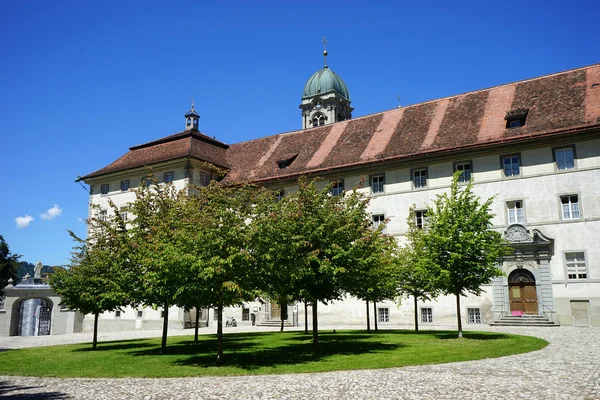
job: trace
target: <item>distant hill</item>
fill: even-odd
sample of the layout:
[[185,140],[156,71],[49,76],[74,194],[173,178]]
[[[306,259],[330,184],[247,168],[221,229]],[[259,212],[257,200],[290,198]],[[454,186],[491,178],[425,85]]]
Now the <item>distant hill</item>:
[[[21,280],[28,272],[31,277],[35,276],[34,275],[34,270],[35,264],[30,263],[25,261],[21,261],[17,270],[17,275],[18,281],[22,281]],[[41,273],[42,277],[46,276],[48,274],[53,272],[53,267],[45,265],[43,265]]]

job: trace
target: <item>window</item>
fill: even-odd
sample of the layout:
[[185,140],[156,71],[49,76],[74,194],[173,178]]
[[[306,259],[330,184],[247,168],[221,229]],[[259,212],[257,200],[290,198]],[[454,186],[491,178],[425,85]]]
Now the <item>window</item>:
[[142,177],[141,181],[145,186],[149,187],[153,182],[153,178],[151,177],[152,176]]
[[138,318],[142,318],[143,316],[143,312],[142,310],[138,310],[137,312],[137,316]]
[[319,114],[314,116],[312,121],[313,127],[325,125],[325,118],[324,116]]
[[214,321],[217,321],[218,319],[218,308],[214,308]]
[[374,175],[376,176],[371,176],[371,185],[372,193],[383,193],[384,191],[385,177],[384,175]]
[[281,201],[285,195],[285,191],[282,189],[278,191],[277,190],[276,197],[276,201]]
[[373,228],[377,229],[380,225],[382,223],[385,221],[385,217],[383,214],[379,214],[377,215],[373,215],[372,218],[373,224]]
[[102,184],[101,187],[101,194],[105,195],[109,193],[109,184]]
[[199,181],[200,179],[200,184],[201,186],[205,186],[209,185],[210,181],[210,174],[204,173],[205,172],[200,172]]
[[529,109],[525,108],[519,108],[508,111],[505,117],[506,123],[506,129],[518,128],[525,125]]
[[585,261],[585,257],[584,252],[571,252],[569,253],[565,253],[567,276],[569,280],[587,279],[587,271]]
[[424,169],[416,169],[412,171],[412,175],[414,188],[426,188],[427,186],[427,170],[426,168]]
[[127,191],[129,190],[130,182],[129,180],[124,180],[120,182],[121,191]]
[[522,201],[510,201],[506,203],[507,209],[507,216],[508,224],[520,223],[524,223],[525,221],[523,203]]
[[174,179],[174,173],[173,171],[169,171],[164,173],[164,182],[167,183],[172,182]]
[[580,214],[580,209],[577,195],[570,195],[566,196],[561,196],[561,200],[562,216],[563,220],[579,219],[581,215]]
[[242,310],[242,321],[249,321],[250,319],[250,309],[246,307],[243,307]]
[[121,312],[122,311],[119,310],[115,311],[115,316],[116,318],[120,318],[121,316]]
[[389,322],[389,308],[379,308],[377,309],[378,313],[378,322],[381,323],[385,323]]
[[468,323],[471,324],[481,324],[481,316],[480,309],[478,308],[467,308],[468,318]]
[[342,179],[343,180],[332,181],[331,192],[331,193],[333,196],[337,196],[343,193],[344,189],[344,180]]
[[100,221],[106,221],[107,219],[107,210],[100,210],[99,217]]
[[127,212],[127,208],[125,207],[121,207],[120,210],[120,215],[122,220],[125,221],[126,221],[128,216]]
[[574,146],[569,146],[569,147],[554,149],[554,154],[556,165],[558,170],[563,170],[572,169],[575,167],[574,160]]
[[471,162],[463,162],[459,163],[455,163],[454,167],[455,171],[462,171],[462,173],[459,178],[459,182],[463,182],[462,183],[470,181],[471,177],[472,169]]
[[417,227],[417,228],[422,229],[426,228],[427,224],[426,217],[426,210],[419,210],[415,211],[415,223]]
[[433,319],[432,308],[421,308],[421,322],[424,323],[432,323],[433,321]]
[[510,156],[506,156],[502,158],[502,166],[504,173],[504,177],[520,176],[520,157],[517,155],[512,155]]
[[287,158],[277,161],[278,167],[280,169],[284,169],[290,166],[297,157],[298,154],[294,154],[294,155],[286,157]]

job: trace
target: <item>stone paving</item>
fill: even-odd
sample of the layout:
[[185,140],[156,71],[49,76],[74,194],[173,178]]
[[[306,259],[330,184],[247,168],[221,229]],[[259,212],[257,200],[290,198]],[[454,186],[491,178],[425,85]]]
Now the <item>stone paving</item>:
[[[483,326],[479,329],[532,335],[546,339],[551,343],[545,349],[531,353],[492,359],[437,365],[386,369],[269,376],[217,377],[162,379],[123,378],[119,379],[62,379],[0,376],[0,399],[141,399],[145,400],[172,399],[423,399],[549,399],[600,400],[600,328],[493,328]],[[84,341],[85,334],[52,337],[54,341]],[[1,338],[0,347],[24,347],[12,338]],[[102,334],[102,340],[133,337],[134,333]],[[157,332],[143,332],[137,336],[156,336]],[[174,334],[189,334],[189,331],[179,331]]]

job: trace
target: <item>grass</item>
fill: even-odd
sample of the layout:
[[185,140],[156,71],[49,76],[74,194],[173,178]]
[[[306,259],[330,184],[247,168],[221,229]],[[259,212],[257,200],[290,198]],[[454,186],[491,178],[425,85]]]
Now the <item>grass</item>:
[[384,368],[463,361],[504,356],[537,350],[546,346],[548,342],[537,338],[499,333],[465,332],[463,339],[457,339],[455,331],[424,331],[417,334],[411,331],[397,330],[373,333],[362,331],[340,331],[336,333],[320,333],[320,343],[317,349],[313,348],[310,335],[306,335],[302,332],[283,332],[237,333],[225,334],[224,366],[216,367],[216,335],[202,335],[196,345],[190,337],[169,337],[167,354],[160,355],[160,338],[130,340],[99,343],[96,351],[91,350],[91,344],[81,344],[0,351],[0,375],[67,377],[167,377],[302,373],[341,370]]

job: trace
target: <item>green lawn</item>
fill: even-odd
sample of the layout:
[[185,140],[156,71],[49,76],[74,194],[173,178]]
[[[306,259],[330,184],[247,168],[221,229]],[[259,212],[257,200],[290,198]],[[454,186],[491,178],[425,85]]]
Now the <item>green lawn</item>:
[[412,331],[397,330],[374,333],[358,331],[321,332],[319,348],[314,349],[309,335],[302,332],[235,333],[225,334],[225,365],[219,367],[215,366],[216,354],[216,335],[201,335],[199,344],[194,344],[192,337],[171,337],[168,341],[168,354],[160,355],[160,338],[131,340],[99,343],[98,350],[92,352],[90,344],[68,345],[4,351],[0,353],[0,375],[44,376],[61,377],[167,377],[299,373],[339,370],[383,368],[462,361],[502,356],[538,350],[546,346],[547,342],[537,338],[497,333],[466,332],[463,339],[456,339],[456,331],[425,331],[415,335]]

